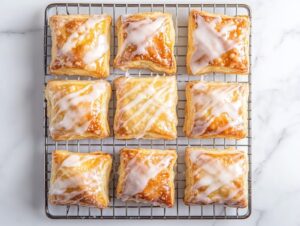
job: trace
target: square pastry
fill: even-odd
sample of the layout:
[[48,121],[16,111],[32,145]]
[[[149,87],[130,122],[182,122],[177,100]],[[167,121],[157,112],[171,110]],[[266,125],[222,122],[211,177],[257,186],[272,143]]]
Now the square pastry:
[[70,152],[61,150],[57,150],[52,153],[52,162],[50,186],[48,197],[49,201],[52,205],[79,205],[100,208],[104,208],[108,206],[109,202],[109,179],[112,166],[112,157],[108,154],[102,152],[82,153]]
[[187,64],[187,70],[189,74],[195,75],[199,75],[213,72],[229,74],[249,74],[249,39],[250,21],[248,16],[230,16],[214,14],[209,13],[197,10],[192,10],[189,15],[188,30],[188,41]]
[[117,197],[125,201],[133,200],[132,201],[149,203],[155,205],[172,207],[174,203],[174,178],[175,174],[173,169],[177,158],[176,150],[165,150],[143,149],[136,149],[122,148],[120,155],[119,178],[117,188]]
[[52,34],[52,52],[51,50],[52,57],[50,67],[50,73],[58,75],[75,75],[90,76],[100,78],[107,77],[109,73],[110,45],[110,37],[111,17],[104,14],[102,15],[55,15],[51,17],[49,22]]
[[247,207],[248,203],[248,185],[247,181],[248,173],[248,160],[246,152],[230,149],[221,150],[217,149],[191,148],[187,148],[185,156],[186,166],[186,185],[184,199],[185,204],[190,205],[197,204],[201,205],[216,204],[223,204],[227,206],[243,208]]
[[166,73],[167,74],[172,74],[176,73],[176,61],[174,56],[175,34],[172,18],[171,14],[158,12],[150,12],[148,13],[140,13],[120,16],[117,21],[116,27],[118,36],[118,52],[114,62],[114,66],[123,70],[127,70],[131,68],[142,69],[149,69],[153,71]]
[[248,89],[248,84],[238,83],[209,83],[197,81],[187,82],[186,89],[186,97],[187,101],[186,104],[184,130],[187,137],[194,138],[218,138],[241,139],[247,137],[248,127],[248,119],[247,121],[248,114],[247,110],[249,87]]
[[111,94],[111,87],[108,81],[101,80],[89,81],[67,80],[53,80],[48,82],[45,90],[45,94],[47,101],[47,112],[49,120],[49,128],[50,134],[53,140],[68,140],[92,138],[98,139],[108,137],[110,132],[108,121],[108,107]]
[[154,77],[141,78],[125,77],[119,77],[114,82],[116,90],[117,105],[115,114],[114,127],[115,137],[118,139],[132,139],[136,138],[155,139],[175,139],[177,136],[177,123],[178,123],[176,110],[177,100],[177,85],[175,77],[164,77],[156,76]]

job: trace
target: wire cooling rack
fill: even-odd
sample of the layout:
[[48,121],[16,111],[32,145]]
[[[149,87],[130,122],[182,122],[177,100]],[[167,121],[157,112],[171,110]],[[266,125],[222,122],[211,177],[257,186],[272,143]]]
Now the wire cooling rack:
[[[130,13],[156,11],[172,13],[176,34],[176,43],[175,50],[177,65],[178,94],[179,98],[177,107],[178,119],[178,139],[173,141],[157,140],[116,140],[113,136],[107,139],[99,140],[64,141],[56,142],[51,139],[48,130],[47,106],[45,99],[44,106],[45,159],[45,210],[48,217],[55,219],[243,219],[249,217],[251,213],[251,111],[251,30],[250,34],[250,71],[249,76],[229,75],[214,73],[203,76],[187,76],[185,62],[187,44],[187,22],[189,11],[193,9],[200,9],[205,11],[230,15],[247,15],[251,18],[251,11],[248,5],[242,4],[116,4],[80,3],[57,3],[48,5],[45,11],[44,38],[44,58],[45,86],[49,79],[88,79],[80,76],[55,76],[50,74],[49,67],[51,56],[51,32],[48,23],[49,17],[56,14],[97,14],[106,13],[112,16],[111,43],[111,63],[117,53],[117,38],[115,32],[115,22],[119,15]],[[183,197],[185,181],[184,151],[187,146],[196,146],[220,148],[233,147],[247,152],[249,159],[249,170],[248,181],[249,203],[248,208],[243,209],[226,207],[221,205],[195,206],[186,206],[183,202]],[[248,106],[248,137],[242,140],[212,139],[189,139],[185,137],[183,131],[185,96],[185,83],[191,80],[234,82],[248,83],[250,87]],[[87,152],[101,150],[113,154],[113,164],[112,177],[110,183],[110,204],[108,208],[101,210],[93,208],[78,206],[53,206],[48,203],[48,196],[51,167],[51,158],[52,152],[57,149],[65,149],[70,151]],[[178,153],[178,160],[176,168],[175,190],[176,201],[173,208],[167,208],[131,202],[125,203],[115,198],[115,191],[117,180],[117,170],[119,162],[119,151],[123,146],[166,149],[176,149]],[[110,127],[113,134],[112,125],[114,113],[116,105],[115,94],[114,91],[109,110]],[[130,76],[155,76],[156,74],[142,70],[130,70]],[[111,80],[126,73],[111,67],[111,75],[107,80]]]

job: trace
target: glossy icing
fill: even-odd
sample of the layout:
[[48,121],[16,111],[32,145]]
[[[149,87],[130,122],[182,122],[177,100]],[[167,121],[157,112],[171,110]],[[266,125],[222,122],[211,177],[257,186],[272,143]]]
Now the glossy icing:
[[[103,57],[109,50],[109,45],[107,35],[102,27],[103,23],[107,22],[107,15],[92,15],[87,18],[85,22],[84,19],[77,20],[75,18],[73,23],[68,19],[61,19],[60,23],[58,23],[56,28],[57,42],[57,55],[53,64],[51,67],[55,69],[65,66],[67,67],[86,68],[95,72],[99,66],[103,63]],[[62,28],[66,30],[66,34],[61,32]]]
[[[241,130],[241,131],[245,129],[245,123],[244,114],[246,113],[244,107],[247,102],[247,89],[245,86],[237,84],[227,84],[212,86],[203,82],[199,82],[194,84],[191,91],[192,93],[192,104],[195,108],[194,125],[191,131],[192,135],[216,135],[223,134],[226,130],[234,128],[234,130]],[[216,124],[213,129],[211,128],[213,124]],[[222,123],[218,122],[222,118]]]
[[139,13],[121,16],[118,22],[118,36],[119,44],[118,53],[115,59],[115,66],[123,70],[127,70],[129,68],[144,68],[167,73],[168,74],[173,74],[176,70],[176,61],[173,53],[174,49],[174,29],[172,20],[169,14],[157,13]]
[[[58,198],[60,203],[78,204],[80,200],[86,193],[88,190],[88,194],[96,197],[99,192],[104,192],[103,178],[105,178],[105,172],[107,171],[103,170],[104,162],[99,160],[99,156],[77,155],[71,154],[61,163],[57,169],[53,180],[50,186],[49,195],[53,196]],[[88,170],[80,171],[85,164],[89,164]],[[93,163],[97,160],[97,164]]]
[[129,161],[125,169],[126,173],[126,177],[124,180],[124,187],[122,195],[122,199],[125,200],[141,192],[143,192],[147,185],[150,180],[155,178],[160,172],[168,167],[174,157],[172,156],[163,156],[158,163],[153,164],[152,155],[149,155],[143,158],[139,158],[137,153],[137,155]]
[[[229,202],[232,206],[242,198],[245,198],[244,190],[246,186],[237,181],[247,175],[247,169],[245,160],[242,153],[227,152],[225,157],[220,154],[210,155],[208,151],[194,150],[189,153],[189,158],[193,168],[191,176],[193,179],[193,184],[186,189],[188,193],[192,194],[187,202],[208,204],[213,203],[223,204]],[[230,158],[230,160],[224,161],[224,158]]]
[[191,53],[188,64],[192,74],[197,74],[207,66],[226,67],[244,72],[247,72],[248,62],[247,49],[248,41],[248,19],[241,17],[228,17],[215,14],[209,14],[195,10],[190,13],[195,27],[190,35],[192,36],[191,45],[193,46],[188,48]]
[[[175,109],[176,105],[177,97],[176,95],[177,89],[176,79],[171,77],[162,82],[161,78],[158,76],[152,78],[151,82],[147,81],[143,82],[143,79],[137,80],[137,78],[133,78],[127,77],[123,79],[119,86],[123,90],[116,91],[122,93],[118,100],[118,106],[115,123],[115,130],[126,129],[128,133],[133,133],[134,138],[142,138],[146,136],[149,131],[153,130],[154,126],[158,126],[168,133],[172,133],[173,129],[176,129],[177,118]],[[131,87],[131,82],[135,81],[140,81],[135,83]],[[175,122],[174,126],[168,122]],[[161,119],[166,117],[167,121]]]
[[219,32],[215,29],[216,23],[222,19],[220,17],[216,17],[216,19],[209,23],[205,21],[203,17],[199,15],[196,19],[197,28],[193,31],[193,41],[195,46],[195,50],[192,56],[191,61],[190,68],[191,66],[192,73],[196,73],[202,68],[208,65],[212,61],[236,46],[237,42],[231,40],[227,40],[222,34],[227,33],[231,28],[224,26],[222,32]]
[[69,132],[70,135],[81,135],[87,131],[91,123],[94,118],[90,116],[92,114],[96,116],[103,112],[105,115],[107,110],[103,105],[103,108],[97,107],[96,102],[100,97],[107,89],[107,85],[104,81],[99,81],[89,83],[79,88],[79,86],[74,86],[70,88],[76,90],[76,91],[65,94],[64,90],[60,91],[57,91],[50,96],[51,100],[50,101],[55,104],[53,106],[56,110],[54,115],[50,119],[50,125],[49,127],[50,133],[56,133],[59,131],[63,131],[66,136]]
[[[136,21],[131,21],[125,28],[124,26],[124,30],[127,34],[122,46],[121,45],[121,50],[122,52],[131,44],[135,45],[136,47],[135,51],[132,52],[132,55],[148,54],[147,47],[152,46],[153,46],[153,37],[157,35],[160,32],[164,32],[165,27],[164,25],[166,21],[166,17],[159,17],[154,19],[148,18],[146,18],[142,20]],[[122,17],[123,23],[126,18],[126,16]]]
[[63,167],[79,167],[83,164],[84,164],[85,161],[87,161],[91,160],[95,158],[94,156],[85,156],[73,155],[69,155],[63,162],[61,165]]
[[99,59],[107,52],[109,48],[109,44],[105,35],[99,35],[95,42],[93,42],[90,48],[85,54],[83,57],[83,60],[86,65],[87,63],[87,65],[92,63],[98,59]]

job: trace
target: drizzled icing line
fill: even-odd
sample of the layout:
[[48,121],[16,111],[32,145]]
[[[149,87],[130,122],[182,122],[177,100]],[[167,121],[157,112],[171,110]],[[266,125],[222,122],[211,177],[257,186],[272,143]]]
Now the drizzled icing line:
[[[51,103],[54,103],[52,108],[57,109],[54,115],[50,119],[50,124],[49,129],[51,134],[63,129],[66,134],[70,129],[72,134],[81,135],[86,132],[93,118],[89,119],[86,118],[87,115],[92,113],[97,115],[101,112],[105,113],[107,108],[100,108],[102,109],[94,108],[93,102],[97,100],[106,90],[106,83],[103,81],[96,81],[98,82],[93,82],[86,85],[82,88],[75,92],[65,95],[63,91],[56,91],[53,95],[49,95]],[[92,90],[89,92],[87,91]]]
[[100,30],[95,28],[100,25],[99,24],[103,22],[107,17],[106,15],[93,15],[88,18],[87,21],[80,25],[75,32],[72,33],[67,39],[63,46],[59,49],[58,54],[59,55],[72,56],[73,54],[72,50],[78,45],[88,38],[92,32],[94,38],[90,44],[85,44],[85,51],[83,57],[83,62],[87,65],[93,66],[94,62],[101,59],[108,50],[109,49],[109,45],[106,34],[102,34]]
[[[191,198],[194,202],[213,203],[211,202],[223,203],[227,201],[230,201],[244,189],[242,185],[239,189],[233,182],[247,173],[245,166],[245,159],[241,158],[241,154],[233,154],[232,160],[233,164],[226,166],[222,163],[221,159],[210,157],[207,153],[200,150],[193,150],[189,156],[192,164],[196,164],[199,168],[193,172],[192,177],[196,179],[201,172],[202,176],[189,188],[192,193],[197,194]],[[228,186],[230,192],[226,197],[221,199],[221,196],[216,195],[209,197],[212,193],[224,186]],[[203,191],[197,193],[198,189],[203,187],[207,188]]]
[[61,165],[61,167],[79,167],[87,161],[95,159],[95,156],[85,156],[73,155],[69,155],[63,162]]
[[156,35],[160,32],[165,32],[165,26],[167,19],[167,17],[161,16],[154,18],[148,17],[138,21],[132,21],[128,22],[128,26],[126,23],[126,19],[131,15],[126,15],[121,17],[122,23],[124,24],[123,27],[124,31],[127,35],[121,47],[120,46],[120,51],[122,54],[129,45],[134,45],[136,46],[136,50],[131,53],[132,55],[133,56],[145,54],[147,53],[147,47],[152,46],[153,44],[153,37]]
[[196,15],[196,29],[194,30],[192,35],[193,39],[193,45],[195,49],[191,57],[190,67],[193,74],[195,74],[201,69],[208,65],[213,60],[221,56],[221,55],[234,48],[239,44],[236,40],[228,40],[228,33],[234,29],[236,29],[235,25],[230,24],[223,27],[219,33],[215,28],[216,24],[223,20],[218,16],[213,20],[209,22],[205,21],[205,19],[200,15]]
[[[63,203],[67,203],[78,204],[81,200],[80,196],[85,194],[87,190],[81,188],[82,186],[88,188],[89,195],[96,195],[103,190],[102,178],[105,177],[105,170],[103,170],[104,165],[104,161],[100,161],[97,165],[88,171],[80,174],[77,172],[82,165],[89,161],[97,160],[100,156],[93,156],[83,155],[81,156],[72,154],[67,157],[59,166],[56,171],[54,179],[50,186],[49,195],[54,196],[59,196],[59,202]],[[70,188],[72,190],[70,193]]]
[[162,157],[158,163],[154,164],[152,163],[153,155],[151,154],[146,156],[141,157],[138,153],[136,156],[129,161],[125,169],[126,175],[124,182],[124,186],[122,194],[122,198],[124,201],[131,197],[139,193],[143,192],[147,185],[150,180],[155,178],[162,170],[167,169],[171,162],[174,156],[167,155]]
[[[123,107],[119,109],[118,115],[122,118],[122,114],[130,110],[139,106],[135,112],[128,118],[122,121],[118,121],[117,128],[121,127],[126,127],[126,125],[140,115],[144,114],[140,120],[133,124],[135,125],[129,129],[133,130],[137,127],[142,123],[146,123],[147,124],[143,127],[143,131],[136,135],[136,138],[140,138],[144,137],[146,133],[150,130],[156,121],[162,113],[168,114],[170,120],[177,121],[176,116],[172,112],[172,108],[174,104],[174,99],[166,97],[168,96],[172,96],[171,94],[175,92],[176,87],[176,83],[167,81],[161,86],[159,88],[155,87],[160,78],[156,75],[151,82],[145,86],[143,90],[139,90],[146,84],[141,83],[137,85],[120,97],[119,102],[120,102],[134,94],[138,91],[140,92],[137,95]],[[154,106],[156,109],[155,114],[149,114],[147,109],[153,108]],[[130,81],[131,78],[125,78],[122,83],[123,83],[122,87],[126,86],[126,82]]]
[[[217,117],[221,116],[221,114],[225,114],[228,121],[224,126],[219,126],[215,131],[211,131],[210,134],[213,135],[221,134],[222,132],[231,127],[236,128],[244,128],[244,121],[243,114],[240,114],[241,109],[242,109],[248,95],[244,95],[246,90],[244,86],[235,84],[226,84],[218,86],[210,87],[210,85],[202,82],[197,82],[199,83],[194,84],[191,91],[192,93],[192,103],[195,107],[200,106],[200,108],[195,114],[195,123],[192,129],[192,134],[196,135],[200,135],[206,133],[207,128],[212,124]],[[239,96],[236,100],[232,100],[234,94]]]

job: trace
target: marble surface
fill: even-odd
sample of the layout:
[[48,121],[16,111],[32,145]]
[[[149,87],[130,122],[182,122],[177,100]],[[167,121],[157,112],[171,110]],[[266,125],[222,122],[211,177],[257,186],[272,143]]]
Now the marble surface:
[[[245,2],[251,5],[253,12],[253,149],[253,211],[251,216],[248,220],[220,221],[171,221],[173,225],[179,225],[183,223],[187,225],[280,225],[300,225],[300,179],[299,175],[300,169],[299,161],[300,157],[300,60],[297,54],[300,50],[300,18],[299,14],[300,2],[296,0],[255,0]],[[35,0],[23,1],[1,0],[0,13],[1,17],[0,24],[0,97],[1,101],[0,122],[0,141],[1,145],[0,154],[0,217],[1,225],[84,225],[95,225],[101,223],[96,221],[57,221],[48,219],[44,213],[44,191],[42,110],[43,98],[43,17],[44,9],[50,1],[41,1]],[[152,226],[153,221],[101,221],[102,225],[143,224]],[[169,223],[165,221],[155,221],[156,224],[163,225]],[[233,2],[224,0],[216,2]],[[190,3],[200,2],[189,0]]]

